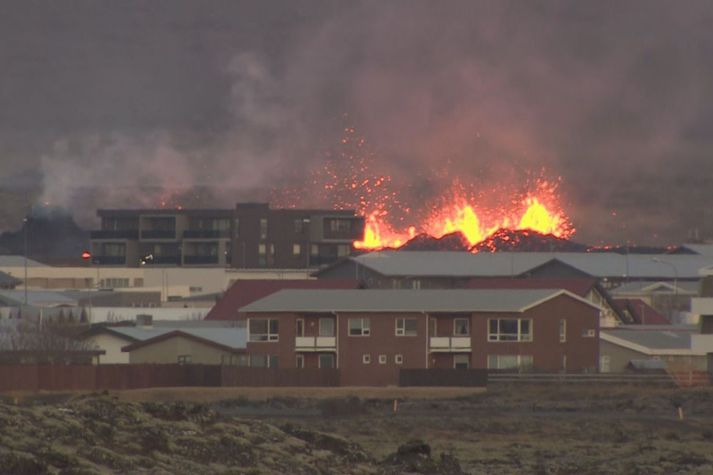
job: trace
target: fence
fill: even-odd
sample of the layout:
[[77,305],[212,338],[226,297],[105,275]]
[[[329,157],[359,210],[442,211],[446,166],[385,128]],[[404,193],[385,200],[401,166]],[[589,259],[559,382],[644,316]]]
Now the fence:
[[203,387],[240,386],[248,387],[303,386],[340,386],[340,374],[338,369],[295,369],[249,368],[213,365],[137,364],[110,365],[0,365],[0,391],[77,390],[107,390],[136,389],[154,387],[179,387],[194,386]]
[[465,387],[485,387],[488,380],[488,374],[486,369],[401,369],[399,372],[399,386],[442,386]]
[[655,385],[673,385],[674,381],[671,376],[665,373],[647,374],[625,373],[491,373],[488,377],[489,383],[556,383],[579,384],[632,384]]

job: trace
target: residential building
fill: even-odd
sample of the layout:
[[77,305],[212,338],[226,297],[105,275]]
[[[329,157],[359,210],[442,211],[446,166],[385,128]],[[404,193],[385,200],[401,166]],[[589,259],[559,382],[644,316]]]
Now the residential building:
[[239,318],[247,327],[247,352],[250,366],[256,357],[258,366],[278,365],[284,368],[340,368],[342,385],[397,385],[399,369],[452,368],[487,368],[491,370],[565,371],[569,372],[596,371],[598,364],[599,307],[580,297],[562,289],[430,290],[303,290],[288,289],[274,293],[241,308]]
[[354,241],[363,239],[364,227],[364,218],[356,216],[354,210],[271,209],[267,203],[239,203],[236,207],[234,218],[234,238],[232,244],[232,266],[238,268],[316,268],[333,263],[352,254]]
[[363,238],[364,220],[352,210],[271,209],[267,203],[238,203],[234,209],[100,209],[101,229],[91,232],[92,262],[98,266],[167,266],[220,267],[280,269],[316,268],[333,262],[352,253],[352,242]]
[[121,351],[129,353],[129,363],[134,364],[167,364],[171,363],[186,364],[229,365],[240,365],[245,360],[246,334],[245,328],[237,327],[230,328],[181,328],[134,343],[124,347]]

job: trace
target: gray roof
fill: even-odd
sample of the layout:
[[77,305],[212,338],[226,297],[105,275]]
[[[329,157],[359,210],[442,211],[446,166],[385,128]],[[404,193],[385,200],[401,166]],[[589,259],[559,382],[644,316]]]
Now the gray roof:
[[178,331],[182,333],[187,334],[235,349],[242,349],[246,348],[246,329],[243,327],[213,327],[207,328],[185,327],[163,327],[157,328],[135,327],[107,327],[108,331],[115,334],[125,335],[128,339],[141,342],[173,332]]
[[532,270],[555,259],[594,277],[653,279],[700,279],[699,270],[704,267],[713,265],[713,256],[691,255],[659,255],[600,253],[532,252],[513,252],[481,253],[434,251],[378,251],[350,258],[355,262],[385,276],[429,277],[491,277],[516,276]]
[[[20,255],[0,255],[0,267],[24,267],[25,263],[25,257]],[[27,258],[27,267],[46,267],[46,265],[37,261]]]
[[661,281],[657,282],[645,281],[634,281],[625,283],[617,287],[608,291],[614,296],[623,295],[645,295],[655,293],[664,293],[669,294],[674,293],[674,288],[676,288],[676,293],[687,295],[698,295],[699,291],[700,283],[696,281],[695,282],[687,281],[677,281],[674,286],[674,281]]
[[[69,306],[78,306],[78,301],[67,296],[61,292],[28,290],[27,295],[27,301],[28,305],[36,307],[53,307],[62,305]],[[0,290],[0,301],[4,302],[6,305],[15,306],[24,304],[25,300],[25,294],[24,290]]]
[[633,344],[653,350],[686,350],[691,348],[691,336],[692,332],[688,331],[654,330],[605,329],[601,329],[601,333],[605,335],[609,335]]
[[560,289],[516,289],[402,290],[334,290],[318,289],[314,290],[294,289],[288,289],[279,291],[241,308],[239,312],[422,312],[521,312],[544,301],[566,292]]
[[713,244],[692,244],[683,244],[681,247],[689,250],[697,254],[702,255],[709,256],[713,256]]

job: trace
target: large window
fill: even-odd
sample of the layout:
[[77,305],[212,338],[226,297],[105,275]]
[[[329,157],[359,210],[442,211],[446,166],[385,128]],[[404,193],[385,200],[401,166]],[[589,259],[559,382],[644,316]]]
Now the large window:
[[249,333],[251,342],[268,342],[278,341],[278,333],[279,325],[277,319],[249,319]]
[[395,334],[398,336],[417,336],[417,319],[397,318],[396,321],[396,329]]
[[335,320],[332,318],[319,318],[319,336],[324,337],[335,337]]
[[527,370],[532,368],[534,360],[532,355],[488,355],[488,361],[487,365],[488,369],[505,370],[510,370],[514,369],[521,370]]
[[349,318],[349,336],[370,336],[370,323],[368,318]]
[[489,319],[489,326],[488,341],[498,342],[507,341],[514,341],[527,342],[532,341],[532,319]]
[[453,356],[453,360],[454,368],[457,369],[468,369],[470,364],[470,359],[469,355],[465,354],[463,354],[457,355],[459,354]]
[[454,321],[454,336],[469,336],[469,319],[465,318],[455,318]]
[[559,325],[559,341],[562,342],[566,342],[566,323],[567,323],[565,319],[561,319]]
[[320,354],[318,360],[318,367],[321,368],[334,368],[335,366],[335,356],[332,354]]

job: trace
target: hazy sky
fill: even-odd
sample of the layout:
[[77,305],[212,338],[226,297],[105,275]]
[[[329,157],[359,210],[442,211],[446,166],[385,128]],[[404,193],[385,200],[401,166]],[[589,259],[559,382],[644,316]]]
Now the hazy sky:
[[[685,239],[690,227],[713,228],[711,189],[713,182],[713,4],[709,1],[476,2],[390,1],[357,2],[309,1],[56,1],[4,0],[0,5],[0,181],[3,187],[40,180],[44,200],[77,207],[76,188],[95,185],[107,191],[105,200],[84,207],[137,204],[137,196],[121,191],[134,184],[171,188],[199,184],[222,190],[249,190],[270,185],[291,169],[301,173],[317,165],[323,150],[339,140],[345,114],[370,145],[380,166],[406,184],[449,159],[452,175],[479,183],[519,181],[526,172],[562,176],[564,204],[584,241],[666,242]],[[224,206],[235,201],[235,194],[217,192]]]

